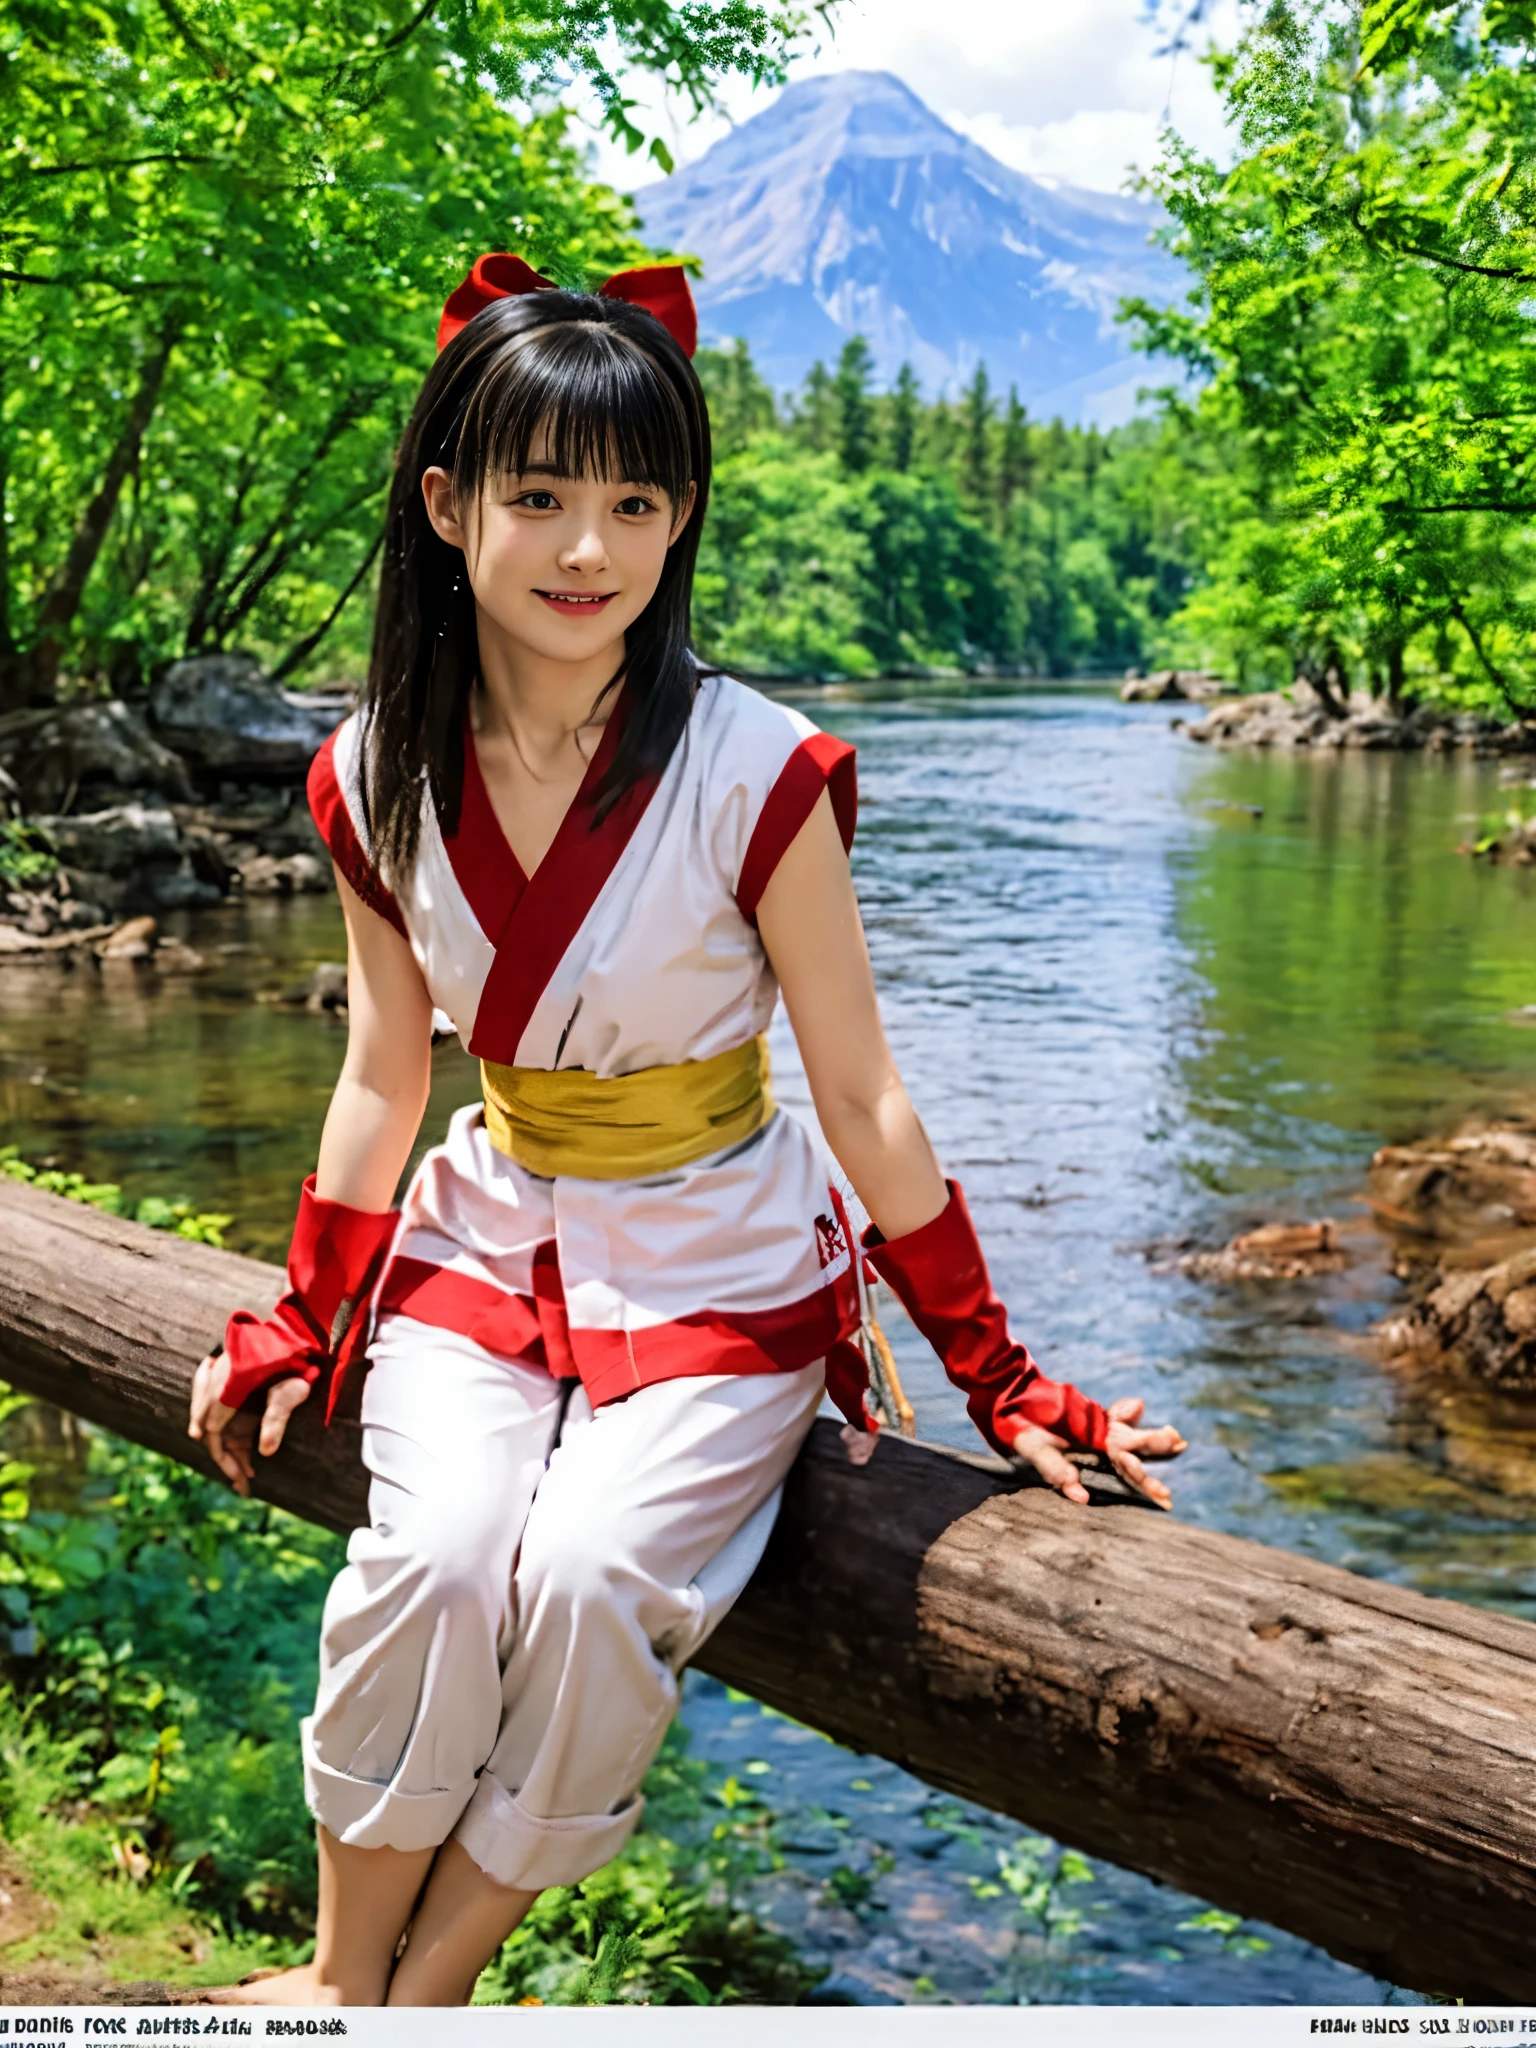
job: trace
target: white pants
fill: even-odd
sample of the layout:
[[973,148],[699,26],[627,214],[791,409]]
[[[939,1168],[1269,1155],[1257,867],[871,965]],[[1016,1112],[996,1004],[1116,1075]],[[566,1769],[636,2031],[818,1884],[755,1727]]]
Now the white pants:
[[347,1845],[417,1850],[454,1836],[493,1881],[525,1890],[577,1882],[614,1856],[640,1818],[638,1788],[676,1710],[678,1672],[743,1589],[767,1542],[785,1475],[812,1422],[823,1387],[821,1364],[787,1375],[687,1377],[650,1386],[594,1412],[578,1386],[561,1421],[561,1388],[546,1375],[496,1357],[457,1334],[392,1315],[380,1325],[362,1403],[364,1458],[371,1474],[370,1527],[356,1531],[324,1609],[318,1702],[303,1728],[306,1798],[315,1818]]

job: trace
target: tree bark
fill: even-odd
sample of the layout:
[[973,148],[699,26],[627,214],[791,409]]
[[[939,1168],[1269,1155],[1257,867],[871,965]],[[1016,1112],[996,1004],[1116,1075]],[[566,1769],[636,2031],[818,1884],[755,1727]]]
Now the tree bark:
[[[819,1422],[791,1478],[771,1549],[741,1603],[697,1658],[702,1667],[857,1749],[887,1756],[930,1782],[1235,1911],[1280,1925],[1389,1980],[1474,2001],[1536,1999],[1536,1627],[1139,1510],[1078,1509],[1014,1481],[998,1463],[884,1438],[866,1468],[849,1465],[834,1426]],[[236,1305],[267,1310],[284,1283],[278,1271],[0,1181],[0,1376],[91,1420],[206,1470],[184,1427],[191,1368]],[[264,1498],[342,1530],[361,1520],[366,1500],[354,1403],[328,1434],[308,1406],[259,1480]]]
[[34,641],[23,653],[12,652],[0,667],[0,711],[50,703],[55,690],[67,630],[76,617],[88,579],[103,544],[124,483],[138,455],[144,435],[153,416],[176,336],[169,328],[161,334],[141,368],[140,377],[99,484],[76,529],[64,561],[39,610]]

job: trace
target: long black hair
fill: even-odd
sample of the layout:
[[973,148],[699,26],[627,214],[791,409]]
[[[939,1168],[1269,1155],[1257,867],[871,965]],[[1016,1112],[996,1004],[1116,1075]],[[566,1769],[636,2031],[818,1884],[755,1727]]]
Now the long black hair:
[[457,830],[462,802],[468,698],[479,671],[475,601],[462,552],[437,536],[427,516],[421,479],[435,465],[449,472],[456,504],[469,507],[492,477],[525,470],[535,436],[547,431],[549,457],[559,474],[634,482],[665,493],[675,511],[697,490],[686,528],[668,550],[658,589],[626,634],[625,662],[607,687],[627,684],[626,715],[615,756],[597,795],[599,815],[641,777],[665,767],[687,722],[699,676],[688,642],[692,582],[710,474],[710,433],[703,389],[686,355],[654,315],[622,301],[560,290],[544,290],[492,302],[472,319],[437,356],[404,433],[392,484],[366,702],[363,801],[375,859],[395,886],[408,877],[417,849],[425,784],[445,835]]

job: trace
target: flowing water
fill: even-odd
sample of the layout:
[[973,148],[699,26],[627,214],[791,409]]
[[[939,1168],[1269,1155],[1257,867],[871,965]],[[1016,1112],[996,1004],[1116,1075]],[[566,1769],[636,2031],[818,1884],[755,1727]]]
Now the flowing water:
[[[1042,1362],[1104,1399],[1139,1392],[1192,1441],[1174,1476],[1184,1517],[1456,1597],[1536,1617],[1536,1418],[1469,1393],[1409,1387],[1375,1361],[1364,1336],[1395,1291],[1356,1194],[1373,1147],[1536,1097],[1536,1034],[1510,1016],[1536,997],[1536,871],[1492,870],[1456,854],[1481,815],[1508,802],[1494,764],[1394,756],[1207,756],[1172,730],[1170,713],[1089,691],[887,685],[816,697],[812,715],[859,745],[862,808],[855,863],[891,1040],[942,1157],[965,1185],[1000,1288]],[[787,1868],[765,1888],[770,1909],[834,1967],[831,1997],[1049,1997],[1107,2001],[1381,2000],[1390,1990],[1271,1930],[1191,1924],[1196,1904],[1106,1866],[1053,1896],[1082,1920],[1045,1936],[997,1872],[1021,1832],[693,1679],[686,1709],[698,1748],[782,1816]],[[341,952],[340,913],[328,898],[205,912],[184,930],[210,963],[203,976],[160,982],[136,969],[0,971],[0,1134],[28,1156],[235,1214],[237,1247],[279,1258],[345,1041],[336,1022],[262,1000]],[[1160,1272],[1147,1249],[1161,1239],[1220,1241],[1252,1221],[1336,1215],[1358,1256],[1344,1277],[1308,1286],[1211,1288]],[[894,1331],[924,1436],[963,1444],[970,1425],[919,1339]],[[455,1047],[440,1047],[428,1134],[475,1091],[475,1070]],[[783,1029],[774,1042],[780,1099],[805,1102]]]

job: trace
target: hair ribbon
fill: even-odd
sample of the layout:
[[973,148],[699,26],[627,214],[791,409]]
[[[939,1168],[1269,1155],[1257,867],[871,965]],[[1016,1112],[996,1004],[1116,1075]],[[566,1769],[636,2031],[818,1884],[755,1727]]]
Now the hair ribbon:
[[[630,269],[614,274],[598,288],[598,295],[634,304],[656,317],[688,356],[694,355],[698,337],[696,309],[682,264],[663,264]],[[478,313],[498,299],[558,288],[520,257],[501,251],[480,255],[466,278],[449,297],[442,312],[436,339],[439,352]]]

